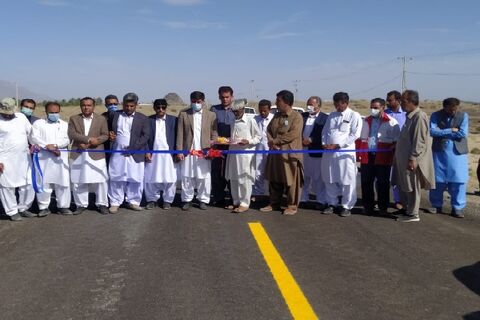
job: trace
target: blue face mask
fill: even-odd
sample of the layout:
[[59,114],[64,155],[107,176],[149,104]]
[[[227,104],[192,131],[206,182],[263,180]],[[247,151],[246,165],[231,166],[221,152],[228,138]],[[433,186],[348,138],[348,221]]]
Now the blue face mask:
[[59,118],[60,120],[59,113],[48,113],[47,118],[49,121],[54,122],[58,122]]
[[108,112],[116,112],[118,109],[118,105],[114,104],[107,106]]
[[32,116],[33,112],[33,110],[29,108],[25,107],[22,107],[20,111],[27,117],[28,117]]
[[200,103],[193,103],[192,102],[191,107],[193,110],[193,111],[197,112],[201,110],[202,108],[202,104]]

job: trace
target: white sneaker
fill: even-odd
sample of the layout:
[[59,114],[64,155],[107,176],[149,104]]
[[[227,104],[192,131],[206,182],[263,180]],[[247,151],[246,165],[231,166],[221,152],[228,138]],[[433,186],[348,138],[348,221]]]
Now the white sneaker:
[[406,215],[399,216],[397,219],[397,221],[404,222],[416,222],[420,221],[419,215],[410,215],[404,214]]

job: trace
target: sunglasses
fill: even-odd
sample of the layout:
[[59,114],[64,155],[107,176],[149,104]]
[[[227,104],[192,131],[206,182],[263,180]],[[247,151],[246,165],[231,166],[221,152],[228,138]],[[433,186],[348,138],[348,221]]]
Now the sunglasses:
[[155,106],[154,105],[154,109],[158,109],[156,110],[160,109],[164,110],[167,109],[167,106],[157,106],[159,105]]

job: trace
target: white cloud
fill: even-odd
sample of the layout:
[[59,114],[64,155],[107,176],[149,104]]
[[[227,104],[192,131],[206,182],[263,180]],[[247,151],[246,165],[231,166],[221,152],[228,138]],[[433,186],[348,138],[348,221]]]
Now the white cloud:
[[172,29],[221,29],[225,28],[225,24],[217,22],[199,21],[167,21],[162,23],[165,26]]
[[294,37],[302,35],[302,33],[291,31],[285,29],[290,29],[292,25],[294,25],[301,20],[304,15],[304,12],[297,12],[288,18],[281,20],[272,22],[268,24],[259,32],[258,37],[260,39],[276,39],[288,37]]
[[163,2],[170,5],[179,6],[185,6],[196,5],[201,4],[205,2],[204,0],[162,0],[162,2]]
[[69,2],[62,0],[42,0],[38,1],[38,4],[45,6],[56,7],[60,7],[69,6],[70,4]]

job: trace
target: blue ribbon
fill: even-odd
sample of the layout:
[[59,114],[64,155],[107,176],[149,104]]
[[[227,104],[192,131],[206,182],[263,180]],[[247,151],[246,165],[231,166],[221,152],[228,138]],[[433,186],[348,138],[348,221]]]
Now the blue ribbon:
[[31,171],[32,177],[32,183],[34,190],[36,193],[40,193],[44,192],[43,183],[43,173],[40,166],[38,152],[34,152],[32,158],[32,167]]
[[[222,154],[277,154],[300,153],[305,154],[316,153],[334,153],[338,152],[343,153],[347,152],[350,153],[355,152],[364,153],[373,152],[377,153],[382,152],[391,152],[391,149],[348,149],[340,150],[342,149],[328,150],[324,149],[318,150],[307,150],[302,149],[300,150],[222,150]],[[144,154],[148,153],[155,154],[181,154],[188,155],[190,151],[188,150],[108,150],[86,149],[68,150],[70,149],[59,149],[59,151],[64,152],[73,152],[80,153],[84,152],[101,153],[114,153],[137,154]]]

